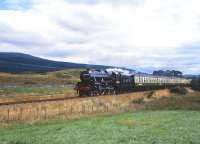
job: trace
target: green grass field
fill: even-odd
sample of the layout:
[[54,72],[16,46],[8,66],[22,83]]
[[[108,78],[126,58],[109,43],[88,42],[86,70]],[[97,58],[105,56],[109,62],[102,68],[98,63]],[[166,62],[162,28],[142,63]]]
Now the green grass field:
[[3,144],[95,144],[161,144],[200,144],[200,111],[142,111],[144,112],[127,113],[111,116],[99,116],[87,118],[83,118],[75,120],[56,120],[49,122],[38,123],[33,125],[27,124],[18,124],[10,126],[2,127],[0,129],[0,143]]

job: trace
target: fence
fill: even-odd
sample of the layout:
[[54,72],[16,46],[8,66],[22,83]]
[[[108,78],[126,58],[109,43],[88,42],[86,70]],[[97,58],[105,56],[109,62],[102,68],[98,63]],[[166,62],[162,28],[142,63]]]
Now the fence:
[[9,106],[5,106],[0,108],[0,120],[1,122],[22,121],[35,121],[39,120],[48,119],[59,116],[59,117],[62,116],[69,117],[73,115],[85,114],[96,113],[104,113],[111,112],[113,111],[122,109],[121,104],[107,104],[99,103],[95,101],[87,101],[77,102],[79,101],[74,102],[73,100],[67,100],[69,101],[61,102],[48,102],[29,104],[20,104]]
[[[110,113],[122,111],[126,110],[131,107],[130,106],[130,105],[134,108],[132,101],[137,98],[147,96],[152,92],[136,92],[138,93],[130,94],[126,94],[118,96],[103,96],[87,98],[80,98],[68,100],[58,101],[31,103],[22,104],[18,104],[6,106],[1,106],[0,109],[0,122],[26,121],[35,121],[49,119],[57,117],[69,117],[83,115],[87,114],[102,113]],[[164,95],[168,95],[168,93],[164,93]]]

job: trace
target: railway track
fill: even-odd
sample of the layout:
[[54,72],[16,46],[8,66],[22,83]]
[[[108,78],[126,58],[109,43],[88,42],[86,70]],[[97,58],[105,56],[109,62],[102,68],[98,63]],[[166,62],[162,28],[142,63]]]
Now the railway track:
[[[89,98],[101,96],[111,96],[109,95],[99,95],[95,96],[91,96],[93,97],[89,96],[80,96],[66,97],[52,98],[38,99],[26,100],[16,101],[0,102],[0,106],[6,106],[20,104],[36,103],[45,102],[61,101],[66,100],[78,99],[83,98]],[[142,90],[144,91],[139,90],[138,91],[125,93],[120,93],[122,94],[126,94],[138,92],[150,92],[151,94],[152,90]],[[160,90],[162,89],[158,89],[156,90]],[[119,95],[121,94],[118,94],[115,96]]]
[[67,100],[78,99],[82,98],[81,99],[85,98],[89,98],[101,96],[110,96],[108,95],[98,95],[96,96],[80,96],[66,97],[52,98],[41,99],[27,100],[16,101],[4,102],[0,102],[0,106],[5,106],[19,104],[23,104],[34,103],[45,102],[60,101]]
[[[18,104],[25,104],[32,103],[47,102],[58,101],[69,100],[76,99],[85,98],[89,98],[101,96],[111,96],[109,95],[97,95],[95,96],[79,96],[67,97],[51,98],[42,99],[26,100],[16,101],[4,102],[0,102],[0,106],[6,106]],[[126,93],[122,93],[120,94],[124,94]],[[118,95],[117,93],[116,97]]]
[[79,96],[75,97],[70,97],[58,98],[44,99],[30,100],[15,101],[9,102],[4,102],[0,103],[0,106],[5,106],[19,104],[34,103],[44,102],[59,101],[68,100],[73,99],[84,98],[86,97],[82,97]]

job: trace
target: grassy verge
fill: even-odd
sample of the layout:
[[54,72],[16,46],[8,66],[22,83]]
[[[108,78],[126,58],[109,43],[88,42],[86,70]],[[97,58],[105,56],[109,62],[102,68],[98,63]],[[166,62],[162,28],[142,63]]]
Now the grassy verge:
[[30,72],[15,74],[4,73],[0,73],[0,79],[1,85],[10,85],[8,84],[14,85],[20,85],[33,84],[31,85],[38,84],[73,84],[80,80],[79,79],[80,72],[84,70],[85,69],[69,69],[60,71],[55,72],[41,73],[34,73]]
[[145,109],[148,110],[200,110],[200,92],[195,92],[191,93],[186,94],[188,95],[183,95],[175,94],[169,97],[163,97],[153,100],[150,101],[145,103]]
[[94,144],[92,143],[99,144],[158,144],[196,144],[200,143],[200,112],[196,111],[149,111],[145,112],[127,113],[113,116],[88,118],[78,119],[80,120],[68,121],[60,120],[52,122],[40,123],[32,125],[18,125],[12,126],[5,128],[0,128],[0,140],[1,144],[66,144]]
[[14,87],[0,88],[0,103],[14,102],[25,101],[48,99],[61,98],[72,97],[77,96],[73,88],[68,86],[25,86],[27,87],[17,86],[19,87]]
[[73,88],[65,86],[54,86],[56,87],[51,86],[47,87],[47,86],[31,86],[27,87],[14,87],[0,88],[0,96],[3,95],[5,96],[12,95],[10,96],[15,95],[31,95],[31,94],[35,95],[39,95],[44,94],[44,95],[53,94],[62,94],[69,93],[74,91]]

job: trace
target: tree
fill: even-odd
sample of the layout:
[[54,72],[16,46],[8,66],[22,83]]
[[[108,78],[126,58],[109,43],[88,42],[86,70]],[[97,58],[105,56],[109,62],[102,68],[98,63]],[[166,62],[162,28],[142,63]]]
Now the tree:
[[161,70],[157,70],[159,71],[155,71],[154,70],[153,75],[164,76],[171,76],[182,77],[183,73],[179,71],[173,70],[169,71],[171,70],[165,70],[167,71]]
[[192,80],[191,85],[192,89],[196,90],[200,90],[200,76],[196,77],[193,77]]

